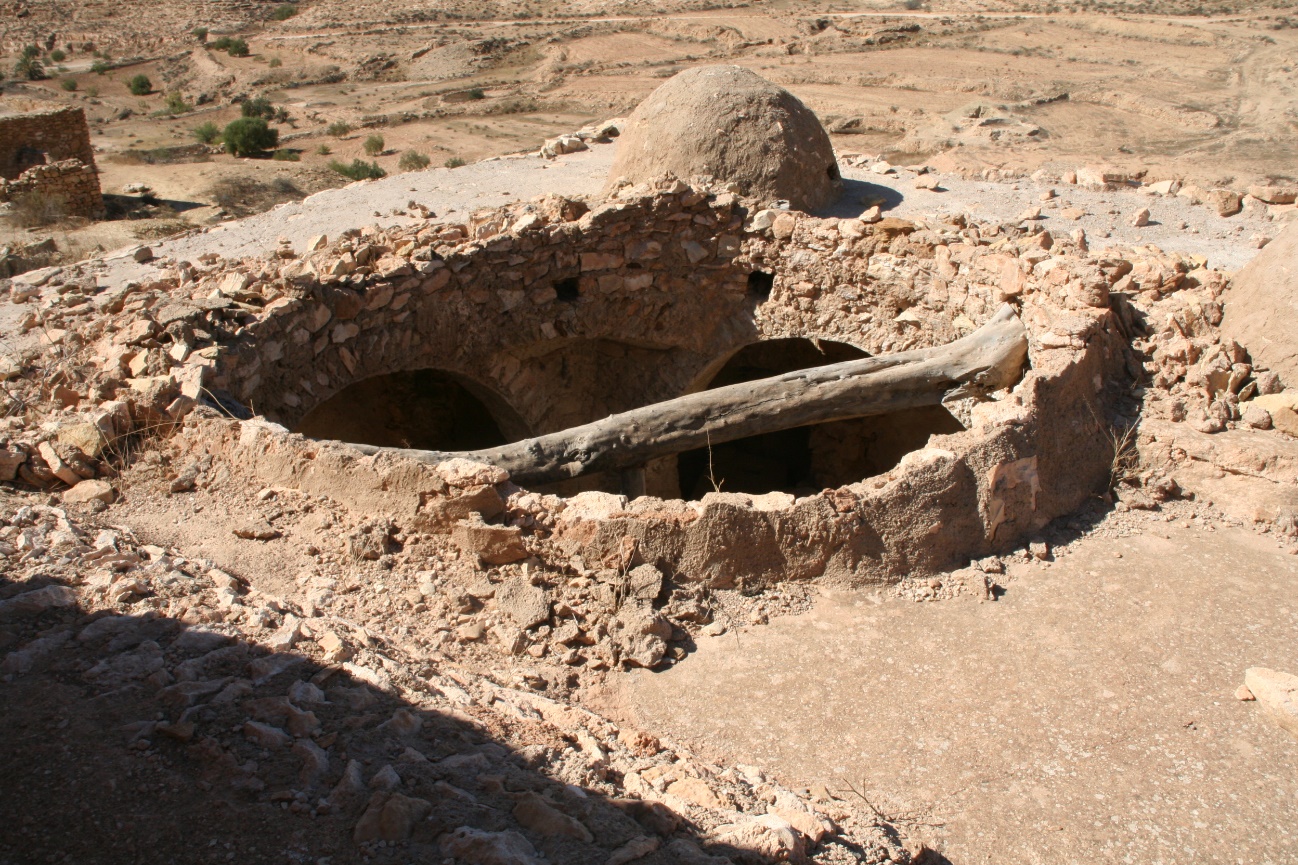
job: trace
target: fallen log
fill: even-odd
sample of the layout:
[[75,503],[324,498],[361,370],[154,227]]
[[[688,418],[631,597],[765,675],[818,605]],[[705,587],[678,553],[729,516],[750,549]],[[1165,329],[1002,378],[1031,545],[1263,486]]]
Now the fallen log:
[[1021,375],[1028,348],[1027,331],[1010,306],[1004,305],[987,323],[973,333],[946,345],[820,366],[700,392],[610,416],[599,421],[489,449],[457,453],[350,445],[368,454],[390,451],[431,464],[458,457],[502,467],[519,484],[550,483],[597,471],[633,469],[651,459],[770,432],[833,421],[857,418],[939,403],[952,397],[987,393],[1014,385]]

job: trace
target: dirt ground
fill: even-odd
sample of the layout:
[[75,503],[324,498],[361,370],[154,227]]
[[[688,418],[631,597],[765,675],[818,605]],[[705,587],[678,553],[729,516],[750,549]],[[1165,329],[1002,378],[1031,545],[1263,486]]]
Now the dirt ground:
[[1000,599],[918,603],[891,593],[825,592],[810,612],[700,640],[696,655],[664,674],[634,674],[609,698],[628,718],[677,738],[705,744],[712,759],[771,765],[790,786],[861,792],[881,811],[925,837],[953,863],[1162,862],[1289,862],[1298,856],[1296,793],[1298,750],[1291,736],[1234,694],[1247,667],[1298,668],[1298,561],[1265,536],[1184,511],[1176,515],[1112,515],[1066,546],[1055,562],[1011,566]]

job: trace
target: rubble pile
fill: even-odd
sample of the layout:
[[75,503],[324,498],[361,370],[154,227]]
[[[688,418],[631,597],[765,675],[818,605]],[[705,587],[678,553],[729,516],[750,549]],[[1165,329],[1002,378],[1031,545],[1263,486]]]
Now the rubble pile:
[[[185,784],[284,809],[311,823],[312,847],[322,854],[347,835],[374,861],[406,861],[410,856],[441,855],[469,863],[564,861],[671,862],[792,861],[849,862],[903,861],[906,855],[891,833],[860,804],[825,790],[799,794],[782,787],[751,766],[720,768],[638,730],[622,727],[500,674],[483,674],[366,617],[368,625],[296,600],[271,596],[206,561],[138,542],[128,533],[50,505],[17,504],[11,497],[3,512],[0,547],[10,577],[0,594],[4,655],[0,671],[7,688],[41,677],[76,680],[94,698],[116,693],[139,715],[121,726],[120,748],[145,767],[182,776]],[[516,580],[453,600],[477,608],[492,599],[516,616],[530,601]],[[648,574],[630,578],[642,595],[650,590]]]

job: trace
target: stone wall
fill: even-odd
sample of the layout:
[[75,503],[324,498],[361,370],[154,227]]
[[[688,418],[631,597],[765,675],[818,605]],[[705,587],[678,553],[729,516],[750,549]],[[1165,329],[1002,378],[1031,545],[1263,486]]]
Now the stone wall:
[[26,170],[15,181],[0,179],[0,202],[17,200],[29,194],[37,194],[51,200],[58,209],[66,215],[93,218],[101,217],[105,210],[97,173],[93,165],[87,165],[76,159],[68,159],[49,164],[35,166]]
[[93,168],[95,161],[84,111],[80,108],[59,108],[0,117],[0,178],[15,180],[25,171],[33,166],[73,159]]
[[11,201],[34,192],[57,202],[57,207],[68,216],[95,218],[103,216],[104,206],[84,111],[79,108],[59,108],[0,117],[0,202]]

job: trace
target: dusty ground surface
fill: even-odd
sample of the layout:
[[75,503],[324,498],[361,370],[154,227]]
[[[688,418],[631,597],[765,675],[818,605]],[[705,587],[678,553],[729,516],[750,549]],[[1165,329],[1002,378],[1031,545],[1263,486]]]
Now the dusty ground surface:
[[826,592],[808,613],[703,639],[689,661],[661,674],[636,674],[610,699],[639,723],[706,746],[713,759],[751,761],[773,767],[790,786],[864,793],[879,810],[931,841],[954,863],[1132,862],[1286,862],[1298,855],[1294,783],[1298,760],[1293,738],[1234,695],[1248,666],[1297,667],[1298,561],[1267,538],[1182,509],[1178,514],[1111,515],[1049,564],[1012,564],[999,601],[957,600],[923,605],[889,593]]

